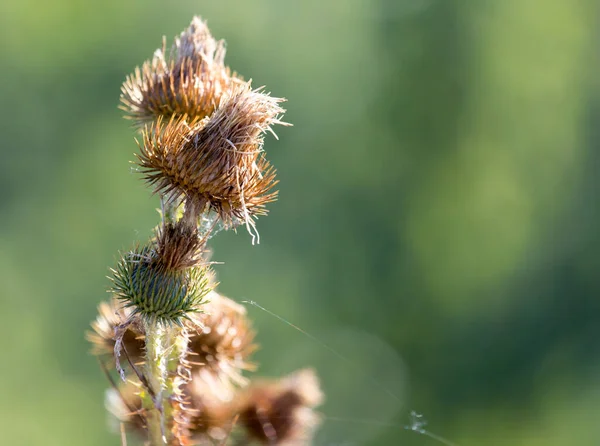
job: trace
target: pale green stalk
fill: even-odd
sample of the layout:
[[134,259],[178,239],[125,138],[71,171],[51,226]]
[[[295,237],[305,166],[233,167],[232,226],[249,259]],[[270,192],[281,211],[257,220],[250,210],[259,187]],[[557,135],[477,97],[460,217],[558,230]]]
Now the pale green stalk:
[[168,444],[172,437],[174,424],[173,411],[173,402],[181,380],[177,372],[183,356],[187,349],[188,338],[182,327],[175,325],[162,324],[148,319],[145,323],[146,361],[144,374],[151,392],[143,398],[144,408],[147,412],[148,433],[151,446],[156,446]]

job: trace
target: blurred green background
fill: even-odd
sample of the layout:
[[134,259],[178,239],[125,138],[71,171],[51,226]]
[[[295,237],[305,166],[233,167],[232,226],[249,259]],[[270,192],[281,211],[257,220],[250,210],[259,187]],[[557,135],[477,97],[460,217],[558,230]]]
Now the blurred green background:
[[0,3],[0,115],[0,279],[1,287],[0,443],[8,445],[120,445],[119,437],[108,430],[102,397],[107,384],[83,337],[109,282],[105,277],[119,250],[147,237],[158,220],[157,203],[129,165],[135,151],[134,134],[117,109],[121,81],[160,45],[163,34],[171,41],[197,13],[207,19],[214,36],[228,40],[228,65],[278,96],[288,97],[286,118],[295,127],[278,129],[280,143],[269,137],[265,148],[280,174],[280,201],[270,206],[271,215],[258,221],[262,244],[252,247],[246,230],[218,234],[213,243],[222,293],[239,300],[252,300],[314,335],[332,351],[255,307],[248,308],[259,332],[261,374],[279,375],[307,365],[317,367],[327,397],[316,445],[436,445],[437,441],[404,429],[412,409],[424,414],[430,430],[460,445],[583,445],[600,443],[600,204],[600,95],[598,54],[600,6],[596,0],[445,0],[163,1],[5,0]]

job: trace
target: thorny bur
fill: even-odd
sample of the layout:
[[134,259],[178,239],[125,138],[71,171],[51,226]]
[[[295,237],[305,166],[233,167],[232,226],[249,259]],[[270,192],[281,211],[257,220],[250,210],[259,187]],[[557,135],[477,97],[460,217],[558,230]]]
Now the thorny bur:
[[[253,87],[224,65],[225,51],[224,41],[215,41],[202,19],[195,17],[169,50],[164,46],[127,78],[122,88],[121,107],[141,134],[137,159],[143,178],[161,199],[161,220],[152,239],[122,255],[112,271],[112,300],[99,306],[99,314],[87,336],[113,386],[107,393],[107,408],[128,432],[141,437],[145,444],[177,446],[258,442],[266,444],[307,444],[320,421],[313,409],[323,401],[316,375],[310,370],[301,370],[279,380],[250,381],[242,373],[256,369],[250,355],[255,351],[254,333],[244,307],[215,291],[216,283],[210,267],[208,241],[218,225],[230,229],[243,224],[257,242],[256,217],[267,213],[264,205],[276,199],[275,171],[263,152],[264,135],[276,124],[282,124],[282,100]],[[115,367],[122,380],[113,380],[111,370]]]

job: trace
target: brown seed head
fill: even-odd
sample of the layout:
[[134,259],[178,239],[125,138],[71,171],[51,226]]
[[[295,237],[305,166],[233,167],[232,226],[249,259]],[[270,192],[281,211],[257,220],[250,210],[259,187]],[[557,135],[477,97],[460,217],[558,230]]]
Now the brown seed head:
[[191,24],[180,36],[167,54],[164,48],[156,51],[151,61],[145,61],[141,68],[137,68],[126,80],[122,87],[121,102],[127,118],[132,119],[135,126],[140,127],[146,122],[154,120],[160,116],[170,117],[175,114],[189,116],[200,119],[212,113],[218,103],[221,96],[231,85],[241,82],[224,64],[225,50],[224,41],[215,41],[204,21],[195,16]]
[[271,191],[276,182],[274,169],[265,158],[262,149],[264,133],[271,130],[271,125],[280,123],[279,118],[283,110],[279,105],[282,99],[274,98],[258,90],[252,90],[248,84],[243,84],[224,95],[213,114],[201,121],[189,122],[188,117],[173,118],[169,121],[159,120],[153,125],[145,127],[139,160],[145,178],[159,194],[180,193],[193,202],[207,204],[220,215],[225,224],[250,223],[253,216],[265,214],[264,204],[275,200],[277,193]]
[[255,334],[246,315],[245,308],[231,300],[213,291],[208,296],[209,301],[203,308],[204,312],[192,315],[191,320],[195,325],[195,329],[189,329],[189,360],[192,364],[192,370],[193,380],[191,386],[200,387],[209,385],[214,396],[224,401],[229,401],[233,396],[236,387],[245,385],[247,381],[242,375],[242,370],[255,370],[255,365],[248,360],[257,347],[253,342]]
[[265,381],[253,383],[246,389],[242,391],[243,395],[239,397],[238,402],[240,421],[246,429],[248,436],[265,444],[309,444],[311,436],[319,423],[319,416],[314,412],[313,408],[322,403],[323,397],[315,372],[309,369],[303,369],[277,381]]

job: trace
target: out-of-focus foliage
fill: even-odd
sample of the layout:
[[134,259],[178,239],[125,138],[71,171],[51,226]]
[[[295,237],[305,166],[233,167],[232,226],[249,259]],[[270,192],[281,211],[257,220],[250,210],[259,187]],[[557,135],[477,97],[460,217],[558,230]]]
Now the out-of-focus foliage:
[[0,369],[0,421],[3,445],[119,445],[119,437],[107,429],[103,400],[105,382],[82,337],[109,285],[104,276],[119,250],[147,237],[158,220],[157,203],[128,164],[136,149],[133,133],[116,109],[121,81],[160,45],[162,34],[171,39],[198,13],[206,19],[216,37],[228,40],[228,64],[278,96],[288,97],[286,119],[295,126],[278,131],[281,141],[267,140],[266,148],[280,175],[280,201],[270,206],[271,215],[258,221],[262,244],[253,248],[245,231],[219,234],[213,242],[222,292],[238,300],[253,300],[312,334],[337,354],[256,307],[248,307],[259,333],[261,373],[280,375],[309,364],[318,368],[328,400],[322,410],[325,422],[315,444],[430,445],[435,441],[404,429],[410,408],[425,413],[430,429],[460,445],[555,446],[599,443],[600,428],[595,415],[600,407],[600,174],[600,110],[598,76],[598,3],[594,0],[349,0],[315,1],[105,1],[59,0],[52,2],[21,1],[0,2],[1,115],[0,210],[0,256],[2,365]]

